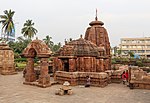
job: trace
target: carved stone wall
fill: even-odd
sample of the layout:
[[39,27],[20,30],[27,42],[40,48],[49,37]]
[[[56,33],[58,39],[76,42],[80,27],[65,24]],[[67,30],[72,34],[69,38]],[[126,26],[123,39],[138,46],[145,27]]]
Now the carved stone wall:
[[14,58],[14,54],[10,47],[6,44],[4,43],[0,43],[0,74],[7,75],[11,74],[15,74],[16,73],[15,70]]
[[107,86],[109,81],[108,74],[103,72],[99,73],[93,72],[71,72],[57,71],[56,74],[56,78],[57,82],[62,84],[66,81],[68,81],[71,85],[75,86],[76,85],[85,85],[86,83],[87,76],[90,76],[91,80],[90,78],[91,86],[94,86],[103,87]]

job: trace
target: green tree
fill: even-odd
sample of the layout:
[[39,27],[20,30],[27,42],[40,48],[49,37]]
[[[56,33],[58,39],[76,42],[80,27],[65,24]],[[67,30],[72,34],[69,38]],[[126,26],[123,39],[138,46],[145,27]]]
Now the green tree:
[[54,52],[58,51],[61,46],[61,45],[60,41],[59,43],[54,45],[52,49],[53,53]]
[[21,33],[22,33],[24,37],[28,37],[28,39],[30,39],[34,37],[34,34],[35,36],[38,31],[32,26],[34,26],[34,22],[33,24],[32,20],[26,20],[26,22],[25,22],[21,31]]
[[[8,41],[8,37],[13,31],[15,29],[14,26],[13,18],[15,11],[13,11],[10,9],[9,11],[7,10],[4,11],[4,15],[0,15],[0,23],[2,23],[2,32],[6,34],[7,35],[7,39]],[[4,37],[5,39],[5,34]]]
[[13,49],[15,53],[21,54],[23,51],[31,41],[31,39],[25,39],[22,37],[18,37],[17,40],[19,41],[14,42],[12,41],[8,42],[9,46]]
[[48,35],[46,37],[46,38],[43,39],[43,40],[46,44],[48,47],[52,49],[53,45],[54,45],[53,41],[50,40],[53,38]]
[[120,50],[117,50],[118,55],[121,56],[122,52],[121,48]]
[[129,50],[128,54],[132,59],[134,57],[134,53],[130,51]]

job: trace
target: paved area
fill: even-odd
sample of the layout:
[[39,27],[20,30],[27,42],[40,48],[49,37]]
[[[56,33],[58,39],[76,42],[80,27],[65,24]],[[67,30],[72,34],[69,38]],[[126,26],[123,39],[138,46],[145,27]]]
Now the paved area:
[[109,84],[107,87],[103,88],[94,87],[86,88],[79,86],[72,87],[74,94],[69,96],[70,95],[61,96],[55,95],[55,91],[61,86],[59,85],[55,85],[48,88],[41,88],[33,86],[25,85],[23,83],[24,78],[22,78],[22,74],[21,72],[16,75],[10,75],[6,76],[0,75],[0,103],[150,103],[150,90],[136,89],[131,90],[125,86],[121,84]]

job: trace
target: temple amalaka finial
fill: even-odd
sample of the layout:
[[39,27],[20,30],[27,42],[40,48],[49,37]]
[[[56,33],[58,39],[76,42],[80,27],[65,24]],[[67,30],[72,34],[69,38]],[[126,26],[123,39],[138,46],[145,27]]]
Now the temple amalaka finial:
[[97,15],[97,7],[96,10],[96,15],[95,20],[97,21],[98,20]]

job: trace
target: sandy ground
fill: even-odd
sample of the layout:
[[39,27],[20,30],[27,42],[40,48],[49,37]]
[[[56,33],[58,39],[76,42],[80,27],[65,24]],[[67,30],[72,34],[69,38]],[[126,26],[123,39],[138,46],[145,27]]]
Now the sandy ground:
[[73,95],[69,95],[61,96],[55,95],[56,90],[59,88],[60,88],[61,85],[56,85],[46,88],[42,88],[34,86],[24,85],[23,83],[24,79],[22,76],[22,72],[21,72],[16,75],[8,75],[6,76],[0,75],[0,103],[150,103],[150,90],[139,89],[135,89],[131,90],[127,87],[125,85],[119,84],[110,84],[106,87],[105,88],[95,87],[85,88],[82,86],[78,86],[72,87],[74,93]]

